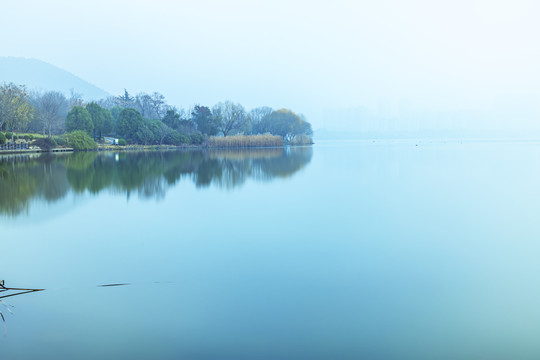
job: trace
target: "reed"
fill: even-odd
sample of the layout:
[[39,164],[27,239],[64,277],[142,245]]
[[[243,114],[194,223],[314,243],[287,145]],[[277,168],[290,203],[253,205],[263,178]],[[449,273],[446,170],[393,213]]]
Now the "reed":
[[218,148],[241,148],[264,147],[281,147],[284,145],[282,137],[268,134],[262,135],[239,135],[223,137],[211,137],[208,141],[208,146]]

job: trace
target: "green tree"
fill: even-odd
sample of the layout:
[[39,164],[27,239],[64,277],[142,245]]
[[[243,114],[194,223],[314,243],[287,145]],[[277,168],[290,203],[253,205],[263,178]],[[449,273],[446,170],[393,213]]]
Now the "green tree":
[[102,107],[94,102],[92,102],[86,106],[86,109],[89,113],[92,119],[93,125],[94,123],[94,128],[97,134],[104,134],[106,135],[111,133],[113,129],[113,118],[111,113],[109,110]]
[[161,145],[164,141],[174,130],[161,121],[156,119],[151,120],[149,119],[144,119],[145,125],[146,128],[151,131],[153,137],[148,137],[144,139],[146,141],[145,144],[153,143]]
[[117,132],[117,125],[119,116],[123,109],[123,108],[119,106],[114,106],[110,111],[111,114],[113,119],[113,133],[116,134]]
[[144,126],[144,121],[142,115],[136,110],[132,108],[125,109],[119,114],[117,126],[117,134],[122,137],[128,139],[133,140],[137,140],[137,132],[141,130]]
[[218,135],[219,129],[219,120],[213,117],[209,107],[196,105],[191,114],[193,123],[197,124],[197,129],[201,132],[210,136]]
[[162,120],[162,122],[168,126],[173,129],[177,129],[180,125],[180,120],[181,122],[180,116],[177,112],[171,109],[168,109],[166,113]]
[[155,139],[155,135],[150,128],[145,125],[138,129],[135,135],[134,139],[136,143],[145,145],[149,145],[154,143],[156,138]]
[[196,125],[193,121],[189,120],[182,119],[181,115],[175,111],[171,109],[169,109],[164,117],[163,116],[162,122],[172,129],[176,131],[181,134],[185,134],[190,136],[196,134],[195,136],[202,136],[202,134],[197,130]]
[[94,127],[90,113],[82,106],[74,106],[68,114],[66,118],[66,131],[71,132],[77,130],[81,130],[86,132],[87,134],[92,135]]

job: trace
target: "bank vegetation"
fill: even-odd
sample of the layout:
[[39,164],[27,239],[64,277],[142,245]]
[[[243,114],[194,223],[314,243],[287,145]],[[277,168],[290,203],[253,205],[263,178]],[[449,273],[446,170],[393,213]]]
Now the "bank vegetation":
[[283,138],[280,136],[268,134],[262,135],[236,135],[224,137],[210,137],[208,141],[208,147],[227,148],[240,148],[263,147],[279,147],[284,145]]
[[311,144],[312,127],[305,117],[288,109],[275,109],[265,106],[255,108],[248,111],[240,104],[229,101],[220,102],[211,107],[198,104],[187,109],[181,109],[168,104],[163,95],[157,92],[132,95],[126,89],[122,95],[109,97],[98,101],[85,102],[82,96],[73,92],[68,96],[57,91],[40,92],[30,91],[23,85],[3,83],[0,87],[0,145],[10,142],[23,141],[39,146],[58,147],[70,146],[77,150],[95,149],[96,145],[178,146],[243,147],[261,147]]

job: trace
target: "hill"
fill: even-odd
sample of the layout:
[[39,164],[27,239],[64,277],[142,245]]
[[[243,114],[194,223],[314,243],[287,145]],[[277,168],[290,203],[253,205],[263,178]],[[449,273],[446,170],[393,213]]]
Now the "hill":
[[12,82],[26,85],[29,90],[37,90],[41,91],[52,90],[60,91],[69,96],[70,88],[82,95],[85,100],[95,100],[110,96],[107,92],[64,70],[40,60],[15,57],[0,57],[0,84],[6,82]]

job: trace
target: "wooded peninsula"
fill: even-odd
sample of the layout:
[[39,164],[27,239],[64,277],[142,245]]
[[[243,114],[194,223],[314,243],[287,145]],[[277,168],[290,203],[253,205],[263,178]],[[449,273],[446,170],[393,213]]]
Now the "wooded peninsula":
[[4,83],[0,89],[0,145],[22,141],[45,150],[61,147],[67,147],[76,150],[91,150],[106,144],[116,145],[121,147],[130,145],[145,146],[247,147],[258,147],[312,144],[312,127],[305,117],[288,109],[275,110],[266,106],[259,107],[246,111],[241,104],[228,101],[221,102],[211,107],[199,105],[184,109],[169,105],[163,95],[158,92],[137,94],[133,96],[126,90],[119,96],[111,96],[97,101],[85,102],[81,95],[72,91],[69,97],[58,91],[28,91],[25,85],[17,85],[13,83]]

